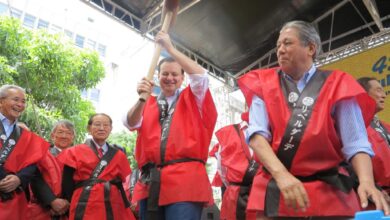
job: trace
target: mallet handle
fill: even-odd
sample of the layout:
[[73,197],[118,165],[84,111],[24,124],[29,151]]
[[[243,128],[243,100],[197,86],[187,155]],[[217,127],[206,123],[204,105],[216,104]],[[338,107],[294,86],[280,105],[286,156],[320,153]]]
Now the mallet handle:
[[[146,77],[149,80],[153,80],[153,78],[158,60],[160,56],[161,50],[162,49],[160,44],[156,44],[156,45],[151,63],[149,69],[148,73]],[[169,28],[170,23],[173,16],[173,12],[171,11],[167,11],[162,25],[161,31],[167,32]],[[147,94],[143,93],[140,94],[140,99],[145,100],[146,100],[147,96]]]

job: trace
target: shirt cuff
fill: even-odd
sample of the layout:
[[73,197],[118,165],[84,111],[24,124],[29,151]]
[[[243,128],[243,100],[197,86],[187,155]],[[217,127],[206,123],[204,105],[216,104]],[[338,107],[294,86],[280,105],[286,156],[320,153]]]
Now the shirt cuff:
[[135,125],[134,126],[130,126],[127,121],[127,111],[122,117],[122,124],[131,131],[133,131],[141,127],[143,119],[143,117],[141,117],[140,121]]
[[249,142],[252,136],[256,134],[260,135],[265,138],[268,142],[270,142],[272,138],[271,134],[257,129],[253,127],[249,127],[247,130],[247,135],[245,139],[248,145],[249,143]]
[[205,69],[204,72],[201,74],[187,74],[190,80],[197,80],[203,78],[207,78],[207,72]]
[[365,153],[369,155],[371,157],[375,156],[375,154],[370,146],[370,144],[364,147],[343,147],[342,150],[343,154],[347,161],[348,161],[354,156],[358,153]]

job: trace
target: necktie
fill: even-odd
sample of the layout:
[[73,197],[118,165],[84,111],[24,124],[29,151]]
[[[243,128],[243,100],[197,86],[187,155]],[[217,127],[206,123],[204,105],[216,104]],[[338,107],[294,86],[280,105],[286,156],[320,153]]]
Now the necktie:
[[102,158],[103,156],[103,151],[102,147],[97,147],[98,154],[99,158]]

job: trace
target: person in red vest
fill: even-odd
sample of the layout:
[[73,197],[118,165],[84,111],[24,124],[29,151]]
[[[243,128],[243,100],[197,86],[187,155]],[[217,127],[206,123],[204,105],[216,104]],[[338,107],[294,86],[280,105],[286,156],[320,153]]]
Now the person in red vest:
[[25,90],[19,86],[13,85],[4,85],[0,87],[0,211],[0,220],[6,220],[10,219],[19,220],[25,220],[27,213],[27,197],[29,194],[28,185],[36,170],[36,164],[44,155],[48,151],[49,143],[32,132],[18,126],[18,119],[25,109],[26,103]]
[[67,149],[57,156],[59,161],[64,164],[64,168],[62,180],[62,193],[64,198],[70,201],[69,216],[70,220],[133,220],[135,219],[129,207],[130,205],[123,187],[126,177],[130,175],[131,171],[129,163],[123,149],[115,145],[111,145],[107,141],[112,129],[112,119],[106,114],[102,113],[98,113],[91,116],[88,122],[88,131],[92,138],[86,140],[85,144],[80,144]]
[[[373,119],[370,124],[367,128],[368,137],[373,149],[375,156],[372,158],[373,166],[374,177],[377,184],[378,185],[389,194],[390,192],[390,165],[389,161],[390,157],[390,124],[387,123],[379,119],[377,115]],[[359,84],[363,87],[366,91],[376,102],[376,113],[384,110],[385,104],[386,94],[382,86],[375,78],[369,77],[363,77],[358,79]]]
[[69,201],[61,197],[61,185],[63,166],[56,158],[60,152],[72,146],[74,141],[75,133],[74,126],[69,120],[60,120],[54,125],[50,136],[53,144],[43,159],[38,162],[38,170],[30,185],[33,193],[28,206],[29,210],[29,214],[28,219],[33,220],[67,219],[66,213],[67,213],[69,206]]
[[[238,83],[250,108],[250,116],[247,141],[264,168],[254,178],[247,209],[257,211],[260,219],[283,217],[312,217],[312,219],[348,219],[358,211],[367,206],[369,197],[375,204],[377,209],[384,210],[386,216],[390,214],[389,207],[380,191],[376,189],[373,177],[371,158],[374,154],[368,140],[365,126],[374,116],[374,102],[354,79],[348,74],[339,70],[330,71],[317,69],[314,64],[314,60],[320,51],[321,45],[319,34],[311,24],[303,21],[291,21],[282,26],[277,43],[277,55],[279,67],[251,71],[238,79]],[[352,189],[352,181],[345,170],[338,165],[345,160],[350,162],[360,181],[356,194]]]
[[[224,190],[224,185],[222,181],[221,177],[218,171],[217,171],[214,176],[213,181],[212,179],[211,185],[214,187],[221,187],[222,192],[222,196],[225,189]],[[213,157],[217,159],[218,160],[219,155],[218,157],[219,152],[218,152],[220,147],[219,143],[218,143],[213,146],[209,153],[209,157]]]
[[[214,176],[211,182],[211,186],[214,187],[220,187],[220,189],[219,198],[221,199],[221,203],[222,201],[223,195],[226,189],[225,182],[224,184],[220,172],[221,167],[220,158],[220,152],[219,154],[220,147],[219,143],[216,143],[209,152],[209,157],[214,157],[217,161],[217,168]],[[208,210],[206,209],[203,210],[202,218],[203,220],[203,217]],[[206,207],[210,209],[212,207]],[[218,199],[216,198],[214,197],[214,199]],[[219,208],[217,208],[218,210],[219,212]],[[218,217],[217,217],[218,219],[220,218]]]
[[236,220],[234,219],[247,220],[256,219],[256,212],[246,212],[247,203],[253,179],[258,169],[258,164],[254,159],[253,151],[248,146],[245,141],[248,117],[248,112],[242,114],[242,122],[238,124],[234,124],[223,127],[215,133],[221,148],[220,153],[221,167],[224,171],[223,178],[226,185],[226,189],[224,193],[221,208],[221,219],[224,220]]
[[[140,180],[134,190],[134,195],[133,199],[140,200],[140,213],[141,219],[145,219],[147,214],[147,219],[179,219],[183,220],[200,219],[203,206],[212,201],[212,192],[205,166],[208,154],[208,150],[217,117],[217,112],[208,87],[209,81],[205,70],[199,65],[174,48],[170,40],[169,35],[160,31],[156,36],[156,40],[171,56],[160,61],[158,67],[158,76],[161,92],[157,97],[151,95],[154,83],[145,78],[140,81],[137,87],[137,92],[147,94],[147,99],[140,98],[128,112],[123,123],[131,130],[137,130],[138,134],[136,146],[136,158],[142,173]],[[189,78],[189,86],[183,89],[181,88],[184,78],[184,70]]]

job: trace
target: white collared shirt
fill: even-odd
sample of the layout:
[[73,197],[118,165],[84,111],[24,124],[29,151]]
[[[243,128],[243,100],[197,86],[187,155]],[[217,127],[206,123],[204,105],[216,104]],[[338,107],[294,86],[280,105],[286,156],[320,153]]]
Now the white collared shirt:
[[17,120],[14,121],[14,123],[11,123],[1,112],[0,114],[0,119],[2,123],[5,130],[5,133],[7,137],[8,138],[12,132],[17,122]]
[[106,141],[101,147],[98,143],[97,145],[97,143],[92,137],[92,140],[98,149],[102,149],[103,154],[105,154],[108,150],[108,146]]
[[62,149],[54,145],[53,144],[53,148],[54,148],[60,152],[62,152]]

